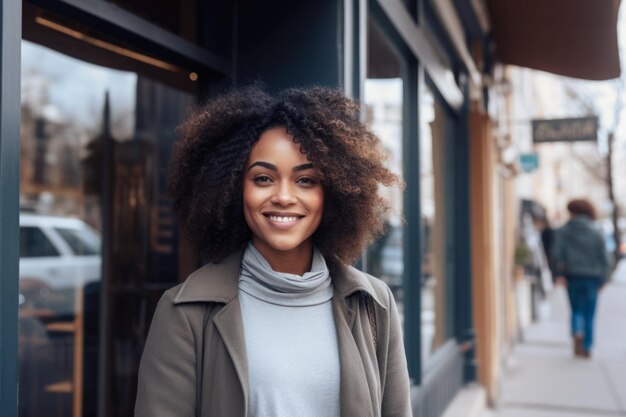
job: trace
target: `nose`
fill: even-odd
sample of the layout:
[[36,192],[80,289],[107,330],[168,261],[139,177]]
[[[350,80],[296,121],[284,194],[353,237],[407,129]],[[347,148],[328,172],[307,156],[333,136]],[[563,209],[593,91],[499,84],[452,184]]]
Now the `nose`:
[[296,197],[292,185],[290,181],[281,181],[276,191],[272,197],[271,202],[283,206],[288,206],[294,204],[296,201]]

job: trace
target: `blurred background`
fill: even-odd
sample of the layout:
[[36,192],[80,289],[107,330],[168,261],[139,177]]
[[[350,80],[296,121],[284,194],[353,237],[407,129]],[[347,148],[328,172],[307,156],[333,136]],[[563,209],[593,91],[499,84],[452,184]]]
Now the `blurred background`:
[[[393,204],[384,235],[365,252],[358,266],[390,284],[402,315],[415,416],[582,417],[603,415],[626,416],[626,209],[626,77],[619,62],[626,52],[626,15],[618,0],[344,0],[340,1],[160,0],[3,0],[2,7],[0,141],[0,245],[1,379],[0,415],[25,417],[132,416],[139,360],[156,303],[166,289],[184,280],[202,261],[178,231],[167,194],[164,174],[177,126],[195,105],[231,86],[261,80],[271,92],[292,86],[323,85],[338,88],[363,104],[363,120],[377,133],[389,155],[388,166],[406,181],[406,190],[380,189]],[[598,211],[594,226],[603,236],[612,278],[599,295],[595,355],[586,361],[572,356],[566,291],[555,285],[546,234],[568,221],[567,202],[574,198],[588,198]]]

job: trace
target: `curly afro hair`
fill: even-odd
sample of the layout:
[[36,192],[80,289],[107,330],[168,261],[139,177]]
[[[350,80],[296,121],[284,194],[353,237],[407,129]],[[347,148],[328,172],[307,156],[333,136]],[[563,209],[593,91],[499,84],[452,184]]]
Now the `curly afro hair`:
[[359,106],[340,91],[320,87],[286,90],[273,97],[257,86],[250,86],[237,89],[213,99],[197,110],[179,127],[180,137],[174,144],[169,169],[169,188],[175,211],[183,230],[207,262],[218,262],[245,245],[252,236],[243,215],[243,170],[249,153],[263,132],[275,127],[284,127],[323,176],[325,199],[321,224],[313,235],[314,243],[328,261],[350,264],[356,260],[367,246],[383,231],[383,222],[390,205],[378,193],[379,185],[402,185],[400,180],[383,165],[385,157],[380,141],[359,119]]

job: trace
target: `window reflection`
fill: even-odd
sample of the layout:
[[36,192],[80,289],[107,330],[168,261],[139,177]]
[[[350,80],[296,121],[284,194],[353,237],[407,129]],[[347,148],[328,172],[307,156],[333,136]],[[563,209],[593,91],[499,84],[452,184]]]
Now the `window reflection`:
[[445,325],[446,311],[444,256],[444,187],[443,152],[445,127],[441,105],[428,87],[424,86],[420,99],[420,198],[422,222],[421,250],[422,270],[421,310],[422,363],[425,363],[435,350],[445,341],[446,333]]
[[[20,300],[19,321],[20,385],[19,416],[95,416],[98,408],[99,381],[107,381],[104,403],[115,403],[115,415],[132,415],[138,361],[150,318],[160,294],[178,281],[178,234],[165,191],[165,166],[177,125],[194,101],[193,96],[129,70],[121,71],[79,60],[47,47],[24,40],[22,44],[22,88],[20,209]],[[101,51],[94,49],[91,54],[96,57]]]
[[[402,178],[402,81],[399,77],[394,79],[367,79],[365,85],[365,101],[368,107],[368,123],[370,127],[380,138],[389,156],[387,163],[388,168]],[[367,250],[367,272],[382,279],[390,286],[399,305],[399,309],[403,311],[402,294],[403,276],[404,272],[402,226],[403,199],[402,192],[398,187],[381,189],[380,193],[391,203],[392,211],[385,220],[384,234]]]
[[38,227],[20,227],[20,258],[32,258],[55,257],[61,256],[55,247]]
[[[364,100],[367,110],[367,124],[380,138],[389,158],[386,162],[389,169],[402,178],[403,130],[403,81],[401,77],[401,63],[400,56],[385,37],[381,30],[374,21],[370,20],[368,27],[368,74],[364,88]],[[385,281],[390,287],[397,302],[401,318],[404,312],[403,289],[404,265],[403,242],[403,193],[397,186],[390,188],[381,188],[380,192],[390,203],[392,209],[385,221],[384,234],[368,248],[365,265],[367,272]]]
[[95,232],[87,227],[81,229],[59,228],[54,229],[71,248],[74,254],[79,256],[100,255],[100,238]]

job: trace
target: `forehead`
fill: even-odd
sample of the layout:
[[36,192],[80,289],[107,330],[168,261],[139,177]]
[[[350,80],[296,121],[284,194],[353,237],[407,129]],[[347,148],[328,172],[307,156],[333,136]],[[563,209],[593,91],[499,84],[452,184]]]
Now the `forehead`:
[[282,127],[276,127],[263,132],[257,142],[253,147],[248,158],[247,165],[251,164],[257,161],[261,160],[272,163],[276,165],[295,165],[310,162],[306,154],[302,153],[300,145],[294,142],[293,137]]

